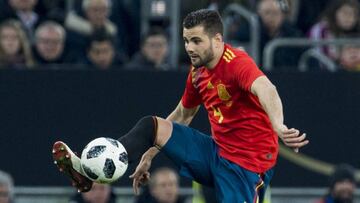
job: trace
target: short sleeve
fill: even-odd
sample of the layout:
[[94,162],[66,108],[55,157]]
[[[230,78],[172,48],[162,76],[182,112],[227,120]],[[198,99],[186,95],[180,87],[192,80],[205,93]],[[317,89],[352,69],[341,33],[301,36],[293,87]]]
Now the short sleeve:
[[251,86],[254,81],[259,77],[264,75],[264,73],[259,69],[255,63],[249,56],[245,56],[244,58],[240,58],[239,60],[235,61],[234,67],[234,71],[237,82],[239,86],[243,89],[247,91],[250,91]]

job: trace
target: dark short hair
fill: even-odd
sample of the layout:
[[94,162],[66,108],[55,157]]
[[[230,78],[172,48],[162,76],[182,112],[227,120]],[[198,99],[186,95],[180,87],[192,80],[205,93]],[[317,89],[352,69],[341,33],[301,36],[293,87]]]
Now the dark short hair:
[[144,45],[145,41],[149,38],[153,36],[160,36],[158,35],[165,37],[163,38],[168,39],[168,37],[166,33],[163,28],[158,26],[153,26],[155,27],[152,27],[145,33],[141,36],[141,40],[140,44],[141,46]]
[[93,42],[102,42],[107,41],[111,43],[114,46],[115,41],[114,36],[112,36],[108,31],[107,33],[106,29],[96,29],[91,35],[89,39],[89,41],[87,49],[89,50],[92,46]]
[[347,164],[341,164],[337,166],[336,166],[334,170],[334,171],[330,177],[329,181],[330,183],[330,189],[333,189],[334,185],[338,182],[340,182],[346,180],[353,182],[355,185],[356,180],[355,177],[355,170],[351,165]]
[[194,27],[200,25],[204,27],[204,30],[208,35],[213,36],[219,32],[222,36],[223,34],[223,25],[220,14],[216,11],[207,9],[200,9],[202,10],[197,10],[190,13],[186,16],[183,22],[183,27],[187,29],[193,28]]

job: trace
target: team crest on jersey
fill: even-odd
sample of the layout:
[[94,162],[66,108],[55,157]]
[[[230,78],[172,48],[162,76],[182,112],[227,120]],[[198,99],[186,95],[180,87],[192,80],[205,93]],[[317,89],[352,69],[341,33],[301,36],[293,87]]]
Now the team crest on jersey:
[[228,92],[224,84],[218,84],[217,86],[217,90],[219,98],[223,101],[228,101],[231,97],[231,96]]

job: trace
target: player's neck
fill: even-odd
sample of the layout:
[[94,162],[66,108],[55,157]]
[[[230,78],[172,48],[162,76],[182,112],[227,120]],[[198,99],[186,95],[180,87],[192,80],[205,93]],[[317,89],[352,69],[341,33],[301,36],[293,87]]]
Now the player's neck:
[[223,54],[225,45],[223,44],[221,45],[219,49],[215,49],[214,53],[214,57],[212,61],[211,61],[207,64],[204,66],[208,69],[214,69],[217,65],[221,59]]

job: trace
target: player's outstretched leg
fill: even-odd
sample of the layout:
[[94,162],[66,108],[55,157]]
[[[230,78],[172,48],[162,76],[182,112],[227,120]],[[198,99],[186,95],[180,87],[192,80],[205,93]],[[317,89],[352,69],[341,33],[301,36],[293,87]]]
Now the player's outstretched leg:
[[80,159],[66,144],[60,141],[58,141],[54,143],[53,148],[52,154],[53,154],[54,163],[58,166],[59,170],[67,175],[71,180],[72,181],[72,185],[77,188],[79,192],[86,192],[90,190],[92,186],[93,182],[83,175],[81,174],[83,174],[81,166]]
[[128,154],[128,162],[130,163],[134,162],[138,162],[143,154],[150,148],[157,144],[155,142],[157,136],[158,126],[158,122],[156,116],[145,116],[139,120],[133,128],[126,134],[118,139],[118,140],[125,148]]
[[[119,139],[120,143],[124,146],[128,154],[128,163],[138,162],[143,154],[150,148],[156,145],[155,140],[163,140],[158,135],[158,121],[156,117],[152,116],[146,116],[141,119],[138,122],[130,131]],[[61,171],[65,173],[73,182],[73,186],[77,187],[80,192],[85,192],[90,190],[92,185],[92,181],[85,177],[81,167],[80,158],[76,156],[66,144],[60,141],[59,141],[54,144],[53,149],[53,158],[55,163]]]

